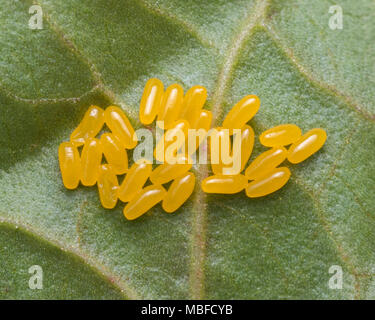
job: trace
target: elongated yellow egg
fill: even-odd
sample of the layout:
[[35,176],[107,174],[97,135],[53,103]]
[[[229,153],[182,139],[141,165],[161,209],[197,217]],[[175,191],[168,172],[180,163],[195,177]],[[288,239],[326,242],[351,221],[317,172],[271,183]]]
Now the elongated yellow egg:
[[[199,116],[196,120],[192,125],[192,129],[198,130],[196,132],[196,138],[189,138],[188,143],[188,147],[189,154],[193,154],[196,151],[206,138],[208,133],[211,126],[212,118],[212,112],[207,110],[201,110]],[[194,142],[195,139],[195,144]]]
[[101,162],[102,162],[102,149],[98,139],[94,138],[90,138],[86,140],[86,141],[83,147],[81,157],[81,181],[84,186],[93,186],[97,182],[99,174]]
[[181,176],[173,181],[162,203],[162,207],[166,212],[171,213],[175,211],[183,205],[191,195],[194,189],[195,185],[195,175],[191,172],[187,172],[186,174]]
[[250,180],[255,180],[271,171],[275,168],[285,160],[287,156],[287,150],[283,147],[275,147],[259,155],[248,167],[245,172],[245,176]]
[[140,105],[140,110],[139,115],[141,123],[145,125],[149,125],[155,120],[156,116],[160,110],[161,102],[162,97],[164,92],[164,87],[162,82],[159,79],[153,78],[148,80],[145,86],[141,100]]
[[239,101],[229,112],[225,118],[223,122],[223,127],[230,129],[239,129],[243,127],[247,122],[253,118],[258,111],[260,106],[260,102],[259,98],[255,95],[248,95]]
[[104,110],[97,106],[91,106],[86,112],[82,120],[75,130],[71,133],[70,137],[70,141],[75,143],[78,146],[84,143],[86,139],[90,138],[95,137],[102,128],[104,124]]
[[230,194],[237,193],[241,191],[246,187],[248,183],[248,179],[243,175],[237,174],[239,175],[216,175],[210,176],[204,179],[201,185],[203,191],[207,193]]
[[199,85],[197,85],[190,88],[186,93],[183,99],[180,115],[180,119],[186,119],[191,126],[196,122],[200,115],[201,110],[206,102],[207,96],[207,89]]
[[145,213],[153,207],[158,203],[163,200],[167,192],[161,185],[150,185],[139,191],[131,201],[124,207],[123,213],[126,219],[131,220],[136,219]]
[[164,129],[170,129],[173,125],[174,122],[178,119],[180,112],[182,104],[183,98],[183,88],[178,84],[173,84],[167,88],[163,95],[160,110],[157,117],[157,121],[164,121]]
[[261,197],[267,195],[276,191],[283,187],[286,184],[290,177],[290,170],[285,167],[280,167],[272,170],[266,174],[251,182],[246,189],[246,195],[251,198]]
[[78,150],[74,143],[70,142],[64,142],[60,144],[58,151],[59,163],[63,182],[64,186],[68,189],[73,189],[77,188],[80,180],[81,170],[81,162]]
[[223,167],[232,165],[229,163],[224,165],[223,156],[223,151],[228,157],[232,157],[232,145],[230,137],[230,131],[226,128],[218,127],[210,132],[209,141],[209,145],[211,162],[211,166],[212,170],[215,175],[219,175],[223,174]]
[[327,136],[325,130],[320,128],[316,128],[309,131],[305,134],[289,148],[288,153],[288,161],[294,164],[299,163],[303,161],[319,150],[324,144],[326,140]]
[[107,164],[102,164],[100,167],[99,175],[97,184],[99,193],[99,196],[102,206],[107,209],[111,209],[115,207],[118,199],[118,191],[119,187],[117,177],[111,165]]
[[151,182],[155,184],[163,184],[175,179],[182,175],[191,169],[192,164],[188,157],[184,155],[180,155],[182,156],[177,156],[177,163],[174,164],[166,163],[160,165],[153,170],[150,176]]
[[120,200],[124,202],[129,202],[144,185],[149,177],[152,171],[152,164],[147,161],[140,161],[133,164],[126,175],[124,180],[120,186],[118,195]]
[[154,151],[154,155],[157,160],[163,163],[168,156],[168,159],[171,155],[175,156],[180,148],[184,145],[186,141],[188,136],[189,124],[186,120],[178,120],[174,122],[174,123],[171,129],[168,129],[157,144]]
[[300,128],[293,124],[284,124],[269,129],[263,132],[260,136],[260,141],[262,145],[269,147],[285,146],[295,142],[300,138],[302,133]]
[[[246,165],[251,155],[253,149],[254,143],[254,130],[248,125],[244,125],[241,129],[241,167],[240,172],[242,172]],[[233,149],[232,152],[233,154]]]
[[137,138],[135,134],[134,129],[131,124],[127,117],[124,113],[119,107],[115,106],[111,106],[105,109],[105,121],[107,125],[112,132],[120,141],[126,149],[130,149],[134,148],[137,144]]
[[193,121],[192,128],[197,129],[204,129],[207,131],[210,129],[212,120],[212,112],[208,110],[203,109],[202,111],[201,109],[198,117],[194,122]]
[[105,133],[100,137],[100,142],[102,149],[104,155],[107,161],[112,167],[115,174],[123,174],[127,172],[128,168],[128,159],[126,150],[117,137],[110,133]]

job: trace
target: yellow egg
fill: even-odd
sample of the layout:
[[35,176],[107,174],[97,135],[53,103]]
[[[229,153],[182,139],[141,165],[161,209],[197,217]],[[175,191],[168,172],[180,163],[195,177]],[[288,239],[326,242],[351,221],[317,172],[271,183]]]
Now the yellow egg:
[[81,172],[81,162],[78,150],[74,143],[70,142],[64,142],[60,144],[58,151],[59,163],[63,182],[64,186],[68,189],[73,189],[77,188],[80,180]]
[[107,164],[103,164],[100,166],[100,170],[97,184],[99,193],[100,200],[103,207],[107,209],[111,209],[115,207],[118,199],[118,191],[119,187],[117,177],[114,171],[111,166],[112,165]]
[[229,112],[225,118],[223,122],[223,127],[230,129],[238,129],[243,127],[247,122],[253,118],[258,111],[260,106],[260,102],[259,98],[255,95],[248,95],[239,101]]
[[249,184],[246,189],[246,195],[251,198],[260,197],[267,195],[276,191],[283,187],[289,179],[291,174],[289,169],[285,167],[279,167],[281,168],[276,168],[255,180],[250,183]]
[[107,125],[112,132],[114,136],[116,136],[126,149],[130,149],[134,148],[137,144],[137,138],[134,132],[134,129],[131,124],[127,117],[119,107],[111,106],[105,109],[105,121]]
[[151,182],[155,184],[163,184],[175,179],[184,174],[192,168],[192,164],[188,157],[184,155],[179,155],[175,158],[177,158],[177,163],[169,164],[171,163],[165,163],[160,165],[154,169],[150,176]]
[[169,86],[164,93],[162,98],[160,110],[157,117],[157,121],[163,121],[164,125],[164,129],[170,129],[173,125],[174,122],[178,119],[180,112],[182,104],[183,98],[183,88],[178,84],[174,84]]
[[248,183],[248,179],[243,175],[237,174],[239,175],[216,175],[210,176],[204,179],[201,185],[203,191],[207,193],[230,194],[237,193],[241,191],[246,187]]
[[[178,120],[173,124],[172,128],[167,130],[158,143],[154,151],[154,155],[156,159],[160,162],[164,162],[167,156],[168,158],[172,155],[175,156],[181,147],[184,146],[188,136],[189,124],[186,120]],[[171,150],[171,152],[167,152]]]
[[318,151],[324,144],[326,140],[327,136],[325,130],[318,128],[316,128],[309,131],[305,134],[289,148],[288,153],[288,161],[294,164],[300,163]]
[[124,207],[123,213],[126,219],[131,220],[136,219],[145,213],[153,207],[158,203],[163,200],[167,192],[161,185],[151,185],[139,191],[128,204]]
[[104,110],[96,106],[91,106],[87,111],[84,116],[82,120],[77,127],[71,134],[70,141],[75,143],[78,146],[83,144],[86,139],[95,137],[97,133],[101,130],[104,124]]
[[140,108],[139,115],[141,123],[147,125],[151,124],[155,119],[160,110],[161,105],[161,101],[164,91],[164,87],[162,82],[158,79],[153,78],[148,80],[145,86],[141,100],[140,104]]
[[248,167],[245,172],[246,177],[250,180],[254,180],[263,175],[269,172],[280,164],[286,159],[287,155],[287,150],[283,147],[275,147],[259,155]]
[[175,211],[179,208],[185,203],[192,193],[194,189],[195,185],[195,175],[191,172],[187,172],[187,173],[174,180],[171,185],[162,203],[162,207],[166,212],[171,213]]
[[207,89],[201,86],[197,85],[189,89],[184,96],[180,114],[179,117],[188,121],[191,126],[196,122],[200,115],[202,107],[204,106],[207,96]]
[[270,147],[285,146],[295,142],[301,137],[301,129],[297,126],[293,124],[284,124],[272,128],[265,131],[260,135],[260,142],[265,146]]
[[133,164],[127,173],[124,180],[121,185],[119,189],[118,195],[120,200],[124,202],[129,202],[144,185],[149,177],[152,171],[152,164],[146,161],[140,161]]
[[100,137],[100,142],[102,149],[104,155],[107,161],[112,167],[116,175],[117,174],[123,174],[127,172],[128,168],[128,159],[126,150],[117,137],[110,133],[105,133]]
[[100,167],[102,160],[102,148],[100,143],[98,139],[92,138],[88,138],[83,147],[81,158],[81,181],[84,186],[93,186],[97,182],[99,174]]

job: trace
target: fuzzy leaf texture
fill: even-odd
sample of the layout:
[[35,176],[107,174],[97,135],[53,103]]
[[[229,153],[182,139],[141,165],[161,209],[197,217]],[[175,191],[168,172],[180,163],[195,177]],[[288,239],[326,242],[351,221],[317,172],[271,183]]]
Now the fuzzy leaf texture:
[[[57,299],[191,299],[358,299],[375,298],[375,163],[373,159],[375,147],[375,47],[375,1],[339,0],[343,13],[343,29],[331,30],[329,25],[331,1],[287,0],[264,1],[228,0],[123,0],[40,0],[36,2],[7,0],[2,2],[0,14],[0,299]],[[166,86],[178,82],[186,90],[197,83],[207,87],[209,97],[205,107],[213,112],[215,125],[219,126],[228,110],[246,94],[257,94],[261,100],[260,111],[250,123],[256,134],[256,143],[251,159],[266,149],[259,144],[258,137],[263,130],[285,123],[296,123],[304,132],[316,126],[327,130],[328,138],[323,149],[300,165],[288,165],[292,173],[291,180],[279,191],[263,198],[249,200],[243,192],[236,195],[206,195],[197,186],[190,200],[175,214],[164,213],[159,205],[136,221],[125,221],[122,212],[124,203],[111,210],[101,208],[96,188],[81,187],[71,192],[63,187],[58,165],[57,151],[59,143],[67,140],[89,106],[93,103],[104,108],[112,104],[118,105],[126,112],[135,128],[141,127],[138,117],[139,104],[145,82],[152,77],[160,78]],[[37,3],[43,8],[43,30],[28,29],[29,7]],[[29,268],[32,264],[43,267],[43,290],[29,290]],[[343,268],[343,290],[331,290],[328,285],[332,264]],[[194,168],[199,182],[210,173],[210,166],[199,165]]]

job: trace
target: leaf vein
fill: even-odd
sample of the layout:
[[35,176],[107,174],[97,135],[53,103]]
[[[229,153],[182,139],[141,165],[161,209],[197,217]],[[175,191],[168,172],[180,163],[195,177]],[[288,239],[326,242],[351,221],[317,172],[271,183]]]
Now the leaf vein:
[[212,110],[213,114],[213,119],[217,120],[220,115],[222,111],[222,106],[225,94],[227,87],[230,82],[232,76],[232,72],[235,64],[237,60],[241,49],[246,40],[251,34],[259,22],[263,19],[269,4],[267,0],[259,0],[256,4],[254,9],[244,20],[242,27],[239,31],[234,37],[232,41],[228,46],[229,50],[227,52],[225,56],[223,65],[218,77],[217,84],[213,97],[212,102],[213,106]]
[[144,0],[136,0],[139,5],[153,15],[159,16],[181,27],[188,33],[198,40],[204,47],[214,49],[218,52],[218,49],[213,42],[201,36],[199,32],[195,29],[193,25],[187,22],[176,15],[174,15],[163,10],[159,7],[152,6],[151,4]]
[[[190,283],[191,295],[193,299],[202,299],[204,296],[204,268],[206,253],[206,233],[207,213],[206,196],[204,192],[200,192],[196,196],[193,212],[192,225]],[[266,0],[259,0],[253,12],[245,18],[243,26],[234,37],[232,43],[229,47],[230,48],[226,54],[223,65],[218,77],[213,99],[213,107],[212,109],[214,122],[221,111],[226,88],[231,78],[231,73],[238,56],[240,50],[244,42],[251,33],[260,18],[264,16],[268,3]],[[208,169],[205,165],[198,175],[198,184],[200,185],[202,180],[208,176]]]
[[304,67],[300,62],[294,54],[292,50],[285,45],[283,41],[278,34],[271,25],[264,23],[265,30],[277,46],[281,49],[284,54],[292,63],[303,76],[311,83],[315,85],[321,89],[329,92],[340,99],[349,108],[357,113],[365,119],[372,122],[375,122],[375,115],[370,113],[366,111],[364,107],[362,106],[351,97],[340,91],[337,87],[316,79],[312,72]]

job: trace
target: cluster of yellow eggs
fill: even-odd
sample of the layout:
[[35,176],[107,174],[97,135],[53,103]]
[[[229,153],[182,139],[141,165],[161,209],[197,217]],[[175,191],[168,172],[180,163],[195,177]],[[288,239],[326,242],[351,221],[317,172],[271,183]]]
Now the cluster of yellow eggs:
[[[91,106],[78,126],[71,134],[70,141],[61,143],[58,151],[60,168],[64,186],[69,189],[74,189],[81,183],[85,186],[97,185],[102,206],[108,209],[114,208],[119,200],[126,203],[123,215],[129,220],[133,220],[141,216],[158,203],[162,201],[162,208],[169,213],[176,211],[192,195],[195,185],[195,175],[190,171],[192,164],[189,152],[177,152],[175,163],[165,162],[167,146],[175,142],[173,138],[177,131],[183,132],[185,139],[181,142],[185,145],[189,129],[204,129],[211,144],[212,138],[209,134],[212,120],[212,113],[203,108],[207,98],[207,90],[201,86],[193,86],[184,94],[183,88],[177,84],[170,85],[165,91],[162,82],[157,79],[151,79],[146,83],[140,105],[139,116],[142,124],[149,125],[157,119],[157,124],[162,123],[166,133],[157,143],[154,153],[155,157],[161,164],[153,169],[151,161],[144,159],[136,161],[129,169],[127,151],[135,148],[138,141],[133,127],[125,114],[119,107],[111,106],[104,110],[96,106]],[[292,163],[298,163],[306,159],[322,147],[326,139],[326,132],[322,129],[313,129],[303,135],[299,127],[292,124],[285,124],[270,129],[262,133],[260,137],[261,144],[272,148],[257,157],[244,169],[251,155],[254,143],[254,130],[246,123],[252,119],[259,109],[260,101],[256,95],[249,95],[240,100],[230,111],[219,128],[215,128],[214,133],[224,140],[226,130],[231,135],[239,128],[240,154],[232,155],[240,158],[240,168],[237,174],[228,174],[228,164],[222,161],[220,150],[213,155],[211,146],[211,159],[214,155],[218,161],[211,163],[213,174],[202,181],[201,187],[204,192],[231,194],[246,190],[246,195],[251,198],[267,195],[281,188],[289,180],[290,172],[287,167],[277,167],[286,159]],[[99,139],[95,137],[101,132],[105,124],[110,132],[102,133]],[[193,148],[194,153],[203,141],[199,140]],[[117,177],[125,174],[120,185]],[[163,185],[172,182],[167,190]],[[175,150],[181,150],[182,145],[177,145]],[[284,147],[290,145],[288,150]]]

